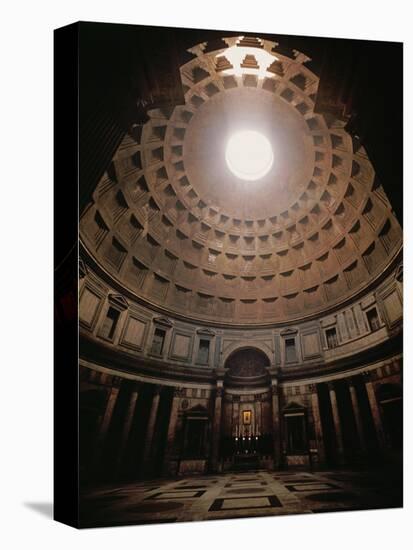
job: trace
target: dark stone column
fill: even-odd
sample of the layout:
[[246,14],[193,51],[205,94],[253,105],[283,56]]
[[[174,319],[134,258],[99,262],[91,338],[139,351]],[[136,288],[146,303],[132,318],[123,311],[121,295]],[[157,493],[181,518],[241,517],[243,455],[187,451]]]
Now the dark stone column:
[[144,447],[143,464],[144,471],[150,470],[153,448],[152,450],[152,445],[154,436],[154,432],[160,399],[160,396],[162,388],[161,386],[155,386],[152,400],[148,423]]
[[375,428],[380,448],[383,449],[386,447],[386,439],[384,430],[379,406],[374,389],[371,379],[371,372],[364,372],[363,377],[365,382],[365,386],[370,407]]
[[273,379],[271,382],[271,394],[272,416],[273,447],[274,459],[274,468],[279,468],[281,465],[281,457],[280,424],[279,401],[277,380]]
[[219,382],[217,386],[215,398],[214,415],[212,431],[212,438],[211,461],[211,468],[213,472],[217,472],[219,468],[219,458],[221,431],[222,402],[223,390],[222,383]]
[[262,426],[262,407],[261,398],[262,400],[261,394],[259,394],[254,396],[255,421],[255,428],[258,432],[254,435],[262,434],[263,433]]
[[181,388],[174,388],[174,392],[171,409],[168,427],[166,445],[164,457],[163,473],[167,475],[171,473],[170,462],[172,455],[174,443],[179,406],[181,398]]
[[[240,401],[239,396],[232,395],[232,402],[233,406],[232,411],[232,434],[233,436],[237,435],[237,426],[239,426],[239,409]],[[239,435],[239,429],[238,431],[238,437]]]
[[316,383],[311,386],[311,397],[312,409],[314,424],[315,435],[317,446],[319,463],[325,463],[325,451],[323,433],[320,412],[319,405],[319,401]]
[[364,453],[366,452],[366,442],[362,419],[356,391],[353,378],[346,379],[350,395],[352,406],[356,427],[359,442],[361,451]]
[[328,382],[328,386],[330,398],[332,414],[335,432],[336,445],[337,453],[337,460],[339,465],[344,464],[345,460],[344,453],[344,447],[340,419],[338,410],[337,399],[335,390],[333,382]]
[[118,474],[121,468],[126,449],[134,416],[137,402],[139,394],[140,385],[136,384],[131,392],[125,420],[123,425],[117,462],[117,466]]
[[99,468],[102,453],[106,437],[111,423],[114,410],[117,400],[120,389],[121,378],[115,377],[112,382],[112,386],[109,393],[106,405],[106,408],[102,418],[96,443],[93,462]]

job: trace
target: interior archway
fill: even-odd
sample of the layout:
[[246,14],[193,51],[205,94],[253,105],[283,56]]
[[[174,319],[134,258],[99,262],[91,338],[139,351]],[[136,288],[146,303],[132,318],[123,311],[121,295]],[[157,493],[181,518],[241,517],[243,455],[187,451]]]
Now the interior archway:
[[230,354],[225,362],[223,417],[221,443],[224,459],[241,469],[262,467],[271,459],[274,437],[274,427],[271,421],[272,408],[271,403],[270,380],[268,369],[270,365],[270,358],[261,350],[255,347],[248,346],[237,349]]
[[267,355],[259,349],[254,347],[247,347],[243,348],[239,348],[230,354],[225,363],[226,375],[227,382],[239,380],[242,383],[246,385],[257,384],[268,378],[268,374],[267,369],[270,365],[270,361]]

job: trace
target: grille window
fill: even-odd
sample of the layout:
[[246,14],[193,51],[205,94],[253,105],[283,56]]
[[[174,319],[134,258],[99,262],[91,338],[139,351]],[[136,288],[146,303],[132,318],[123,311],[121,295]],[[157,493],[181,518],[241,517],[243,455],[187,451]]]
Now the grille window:
[[286,362],[293,362],[297,361],[297,356],[296,351],[295,340],[296,339],[292,338],[290,339],[286,339],[285,342],[285,358]]
[[160,355],[162,354],[164,345],[165,337],[165,331],[161,329],[157,328],[156,327],[154,334],[152,342],[151,352],[155,354]]
[[331,329],[326,330],[326,334],[327,344],[328,348],[331,349],[335,348],[339,345],[338,344],[337,332],[335,328],[331,328]]
[[113,339],[117,324],[119,319],[120,313],[119,311],[111,307],[109,307],[104,321],[102,327],[101,331],[101,335],[105,338],[109,339]]
[[370,330],[373,331],[378,330],[380,327],[380,323],[378,315],[377,310],[376,308],[373,308],[366,312],[366,313],[369,326]]
[[210,342],[209,340],[201,339],[199,344],[198,357],[198,362],[202,364],[208,364],[209,360]]

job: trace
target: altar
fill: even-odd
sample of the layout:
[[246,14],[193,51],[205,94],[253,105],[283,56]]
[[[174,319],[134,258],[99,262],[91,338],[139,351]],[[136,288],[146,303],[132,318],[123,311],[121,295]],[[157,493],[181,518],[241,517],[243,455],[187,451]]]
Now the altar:
[[260,468],[260,457],[256,452],[251,454],[245,453],[234,454],[233,469],[239,471],[252,470],[256,470]]

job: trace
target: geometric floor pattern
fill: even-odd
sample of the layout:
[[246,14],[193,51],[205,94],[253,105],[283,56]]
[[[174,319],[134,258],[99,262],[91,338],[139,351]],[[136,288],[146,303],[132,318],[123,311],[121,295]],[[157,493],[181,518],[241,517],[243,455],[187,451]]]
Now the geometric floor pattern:
[[290,514],[315,513],[398,507],[402,506],[402,486],[400,477],[395,472],[340,470],[317,472],[275,472],[260,470],[251,472],[187,477],[173,480],[158,480],[100,487],[81,492],[81,527],[94,527],[208,520],[285,515]]

